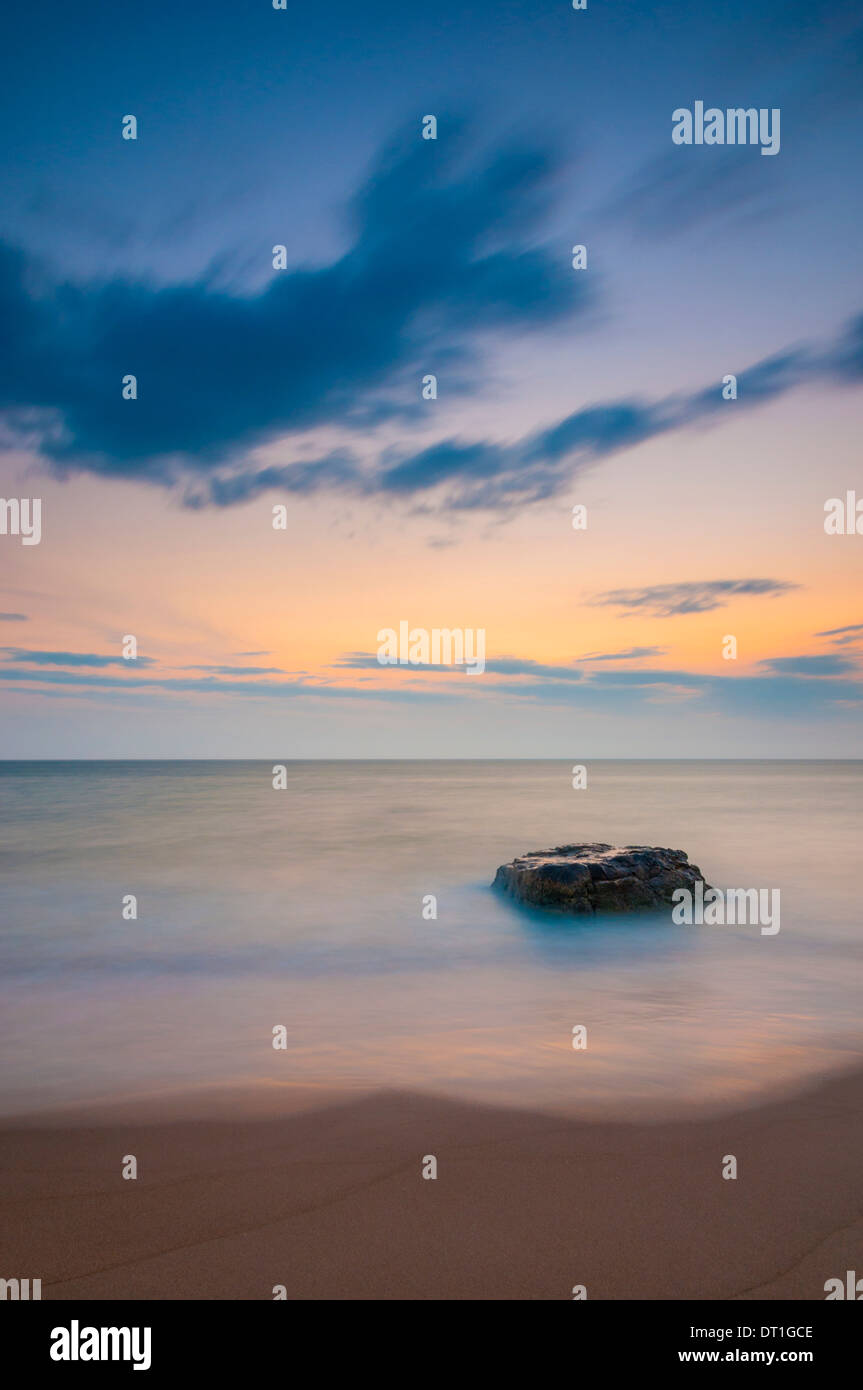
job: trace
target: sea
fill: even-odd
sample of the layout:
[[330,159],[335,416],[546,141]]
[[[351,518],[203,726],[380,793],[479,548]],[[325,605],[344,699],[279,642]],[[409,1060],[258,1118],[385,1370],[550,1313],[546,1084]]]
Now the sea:
[[[667,1115],[751,1104],[860,1063],[862,1053],[861,762],[612,761],[586,763],[587,786],[574,787],[573,764],[562,761],[302,761],[286,763],[282,788],[270,762],[0,762],[0,1114],[27,1116],[77,1106],[254,1087],[277,1107],[295,1095],[399,1090],[565,1114]],[[589,840],[684,849],[713,886],[780,890],[781,930],[767,935],[756,925],[677,925],[668,911],[640,916],[571,917],[518,905],[490,888],[497,866],[526,851]]]

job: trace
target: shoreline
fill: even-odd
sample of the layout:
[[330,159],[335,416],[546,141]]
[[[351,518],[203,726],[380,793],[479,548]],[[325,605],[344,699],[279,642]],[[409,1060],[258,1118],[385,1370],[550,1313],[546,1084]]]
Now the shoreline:
[[[177,1096],[174,1117],[153,1098],[147,1116],[56,1114],[0,1122],[6,1213],[0,1245],[4,1277],[42,1278],[43,1299],[272,1299],[275,1285],[284,1285],[288,1299],[571,1299],[573,1286],[583,1284],[590,1299],[824,1299],[824,1281],[860,1267],[863,1212],[858,1190],[863,1148],[863,1070],[858,1068],[785,1096],[718,1115],[630,1122],[576,1118],[395,1091],[350,1095],[293,1093],[294,1108],[277,1116],[253,1113],[262,1098],[238,1088],[231,1119],[205,1118]],[[137,1157],[138,1178],[124,1181],[121,1168],[128,1154]],[[428,1155],[437,1157],[437,1179],[424,1180],[421,1169]],[[721,1177],[727,1155],[737,1159],[737,1179]]]
[[848,1050],[849,1060],[843,1065],[825,1063],[808,1071],[774,1075],[762,1086],[694,1100],[690,1093],[670,1099],[666,1094],[639,1101],[628,1094],[607,1093],[600,1101],[593,1092],[581,1092],[567,1102],[545,1103],[522,1093],[518,1099],[508,1097],[505,1103],[487,1086],[472,1093],[424,1084],[410,1089],[391,1082],[320,1085],[312,1082],[286,1082],[265,1078],[237,1078],[229,1082],[200,1083],[146,1089],[133,1093],[86,1098],[66,1105],[48,1104],[38,1108],[0,1112],[0,1135],[13,1130],[130,1127],[169,1124],[191,1120],[204,1122],[275,1121],[326,1108],[368,1101],[380,1096],[407,1094],[436,1103],[533,1115],[538,1120],[610,1125],[636,1123],[645,1127],[662,1124],[693,1123],[751,1112],[800,1098],[832,1082],[863,1075],[863,1051]]

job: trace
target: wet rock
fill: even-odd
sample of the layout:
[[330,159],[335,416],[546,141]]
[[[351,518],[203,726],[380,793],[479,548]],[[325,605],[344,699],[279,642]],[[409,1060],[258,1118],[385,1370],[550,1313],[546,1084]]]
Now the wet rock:
[[595,843],[563,846],[541,851],[533,851],[499,867],[492,886],[523,902],[576,914],[591,914],[597,912],[629,912],[671,907],[674,889],[685,888],[692,892],[697,881],[704,881],[700,868],[689,863],[685,851],[647,846],[617,846]]

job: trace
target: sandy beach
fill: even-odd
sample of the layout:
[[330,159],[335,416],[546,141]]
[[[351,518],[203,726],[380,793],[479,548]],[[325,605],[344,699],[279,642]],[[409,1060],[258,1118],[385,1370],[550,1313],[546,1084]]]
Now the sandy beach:
[[[220,1119],[202,1118],[215,1099],[151,1106],[132,1122],[130,1107],[86,1116],[46,1116],[0,1130],[3,1181],[2,1263],[4,1275],[43,1279],[43,1299],[272,1299],[274,1286],[283,1285],[289,1299],[571,1299],[573,1286],[583,1284],[589,1299],[824,1299],[824,1281],[860,1267],[863,1220],[858,1180],[863,1160],[863,1071],[823,1082],[796,1096],[732,1114],[649,1124],[586,1122],[391,1091],[266,1117],[272,1091],[222,1098]],[[137,1157],[137,1180],[120,1176],[126,1154]],[[737,1180],[721,1177],[726,1155],[737,1157]],[[437,1179],[422,1178],[423,1159],[437,1157]]]

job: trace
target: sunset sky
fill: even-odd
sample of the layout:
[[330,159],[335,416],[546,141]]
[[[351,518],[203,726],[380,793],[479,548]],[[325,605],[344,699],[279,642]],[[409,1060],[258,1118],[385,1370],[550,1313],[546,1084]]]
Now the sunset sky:
[[[692,4],[591,0],[583,13],[564,0],[300,5],[194,3],[48,5],[8,19],[6,50],[17,55],[0,88],[6,148],[0,255],[0,492],[42,499],[42,542],[0,535],[0,757],[863,757],[863,535],[825,535],[824,502],[862,489],[863,281],[860,246],[863,28],[858,5],[797,0]],[[485,673],[379,667],[377,633],[406,619],[412,627],[485,629]],[[781,109],[781,151],[672,144],[672,111],[694,104]],[[588,247],[587,270],[570,268],[574,243]],[[121,399],[125,374],[138,376],[138,400]],[[137,664],[121,657],[124,635],[138,638]],[[437,116],[438,140],[420,138],[424,115]],[[722,400],[722,378],[737,375],[738,400]],[[120,138],[126,114],[137,115],[138,140]],[[437,375],[438,399],[420,397],[425,374]],[[572,529],[573,505],[587,507],[587,530]],[[287,247],[287,269],[273,270],[273,246]],[[272,508],[287,506],[287,529],[273,529]],[[722,659],[727,636],[737,638],[737,660]]]

